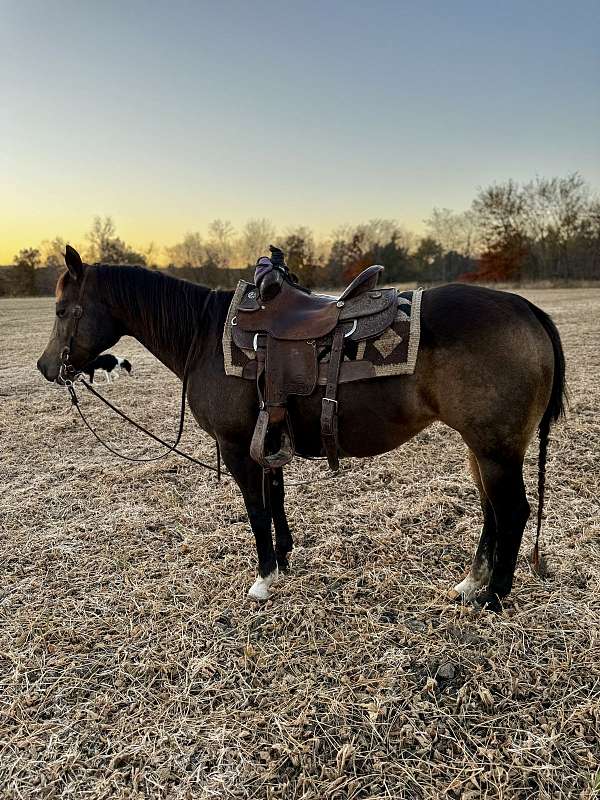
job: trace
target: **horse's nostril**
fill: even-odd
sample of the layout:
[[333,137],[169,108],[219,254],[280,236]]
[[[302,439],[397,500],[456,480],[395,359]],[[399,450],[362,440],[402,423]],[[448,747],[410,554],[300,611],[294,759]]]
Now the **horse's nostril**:
[[41,363],[41,359],[38,359],[37,363],[36,365],[38,370],[43,373],[42,365]]

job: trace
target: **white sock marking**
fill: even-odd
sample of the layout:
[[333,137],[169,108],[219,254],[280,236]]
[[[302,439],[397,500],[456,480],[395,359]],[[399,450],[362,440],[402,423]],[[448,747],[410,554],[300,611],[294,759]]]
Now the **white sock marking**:
[[263,578],[264,577],[259,576],[251,587],[248,592],[248,596],[255,600],[264,601],[270,598],[270,587],[278,575],[278,569],[276,568],[273,572]]
[[489,579],[489,569],[485,568],[480,568],[475,577],[471,571],[460,583],[459,583],[454,587],[454,591],[458,594],[463,596],[466,601],[472,599],[479,589],[486,585]]

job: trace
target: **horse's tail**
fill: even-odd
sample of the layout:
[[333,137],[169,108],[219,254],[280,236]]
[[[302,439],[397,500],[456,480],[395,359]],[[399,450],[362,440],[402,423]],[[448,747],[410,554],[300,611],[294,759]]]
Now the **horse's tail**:
[[532,303],[528,303],[530,308],[546,332],[551,342],[554,355],[554,372],[550,399],[538,427],[539,441],[540,442],[538,468],[538,505],[536,537],[532,560],[533,568],[538,572],[540,563],[539,548],[539,539],[541,530],[544,504],[546,466],[548,443],[551,426],[564,416],[567,397],[565,374],[565,358],[559,333],[550,316]]

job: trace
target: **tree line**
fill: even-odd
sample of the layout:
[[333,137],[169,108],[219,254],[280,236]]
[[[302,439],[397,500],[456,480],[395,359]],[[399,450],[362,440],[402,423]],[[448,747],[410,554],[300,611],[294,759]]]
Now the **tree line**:
[[[268,219],[251,219],[237,232],[229,221],[217,220],[211,222],[205,235],[189,231],[180,242],[162,249],[153,244],[142,250],[131,247],[118,236],[112,218],[95,217],[81,251],[89,263],[136,264],[163,269],[212,286],[232,287],[240,276],[250,278],[257,257],[267,252],[269,243],[283,248],[290,268],[306,286],[338,286],[351,280],[363,268],[376,262],[385,265],[387,282],[417,282],[429,284],[454,280],[519,283],[524,281],[600,279],[600,200],[578,173],[561,178],[536,178],[524,184],[511,180],[480,189],[468,210],[460,212],[435,207],[425,223],[425,234],[418,237],[395,220],[375,219],[359,225],[338,227],[326,240],[317,240],[309,228],[301,226],[279,233]],[[63,263],[65,240],[58,237],[35,248],[24,248],[14,257],[13,283],[23,295],[35,293],[35,270],[41,266],[59,269]]]

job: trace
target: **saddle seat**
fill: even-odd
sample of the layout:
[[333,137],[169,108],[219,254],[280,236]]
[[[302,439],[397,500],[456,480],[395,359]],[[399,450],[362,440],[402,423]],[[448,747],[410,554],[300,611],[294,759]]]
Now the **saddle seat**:
[[279,292],[269,300],[263,300],[258,289],[254,288],[246,293],[238,307],[237,324],[242,330],[265,333],[283,340],[319,339],[325,336],[335,328],[338,322],[379,313],[391,304],[389,294],[374,290],[383,267],[379,265],[373,265],[362,271],[338,297],[311,293],[286,281],[282,283]]

